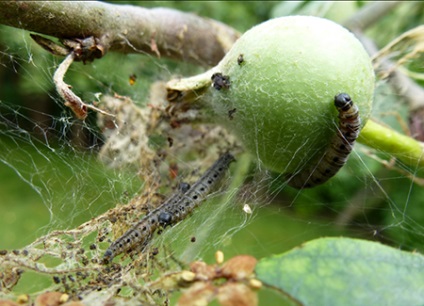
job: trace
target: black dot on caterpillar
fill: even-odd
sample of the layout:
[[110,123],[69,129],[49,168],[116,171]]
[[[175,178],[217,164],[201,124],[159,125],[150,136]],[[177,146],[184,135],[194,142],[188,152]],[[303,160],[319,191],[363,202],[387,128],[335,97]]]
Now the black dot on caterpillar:
[[149,213],[114,242],[110,246],[105,252],[103,258],[103,263],[109,263],[115,256],[138,247],[142,249],[147,245],[153,234],[157,229],[164,228],[169,225],[175,224],[182,220],[189,215],[192,210],[198,206],[214,186],[224,174],[229,167],[230,163],[234,161],[234,157],[230,154],[226,153],[219,158],[202,176],[192,187],[186,183],[181,183],[177,191],[172,195],[162,204],[157,208]]
[[164,211],[159,214],[159,222],[162,227],[166,227],[167,225],[171,224],[172,218],[172,213],[165,211]]
[[346,162],[351,151],[359,134],[361,122],[358,108],[353,102],[350,96],[345,93],[340,93],[334,97],[334,104],[338,111],[338,115],[339,121],[336,135],[331,140],[330,145],[318,162],[311,167],[304,169],[299,173],[287,175],[288,185],[298,189],[303,188],[309,188],[324,183],[329,179],[335,175]]

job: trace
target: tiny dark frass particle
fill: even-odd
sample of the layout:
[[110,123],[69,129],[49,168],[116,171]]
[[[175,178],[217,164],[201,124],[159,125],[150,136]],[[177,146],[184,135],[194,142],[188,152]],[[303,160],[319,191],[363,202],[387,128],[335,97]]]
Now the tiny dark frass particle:
[[172,147],[173,145],[173,138],[171,137],[167,137],[167,139],[169,147]]
[[240,65],[244,62],[244,58],[243,54],[240,54],[237,59],[238,66],[239,65]]
[[236,112],[236,108],[232,109],[228,111],[228,116],[230,120],[233,120],[234,118],[234,113]]
[[229,89],[230,85],[230,80],[229,76],[226,76],[221,73],[214,73],[211,78],[212,82],[212,86],[217,90],[221,90],[222,88]]
[[135,74],[131,74],[129,78],[129,83],[131,86],[135,84],[137,79],[137,76]]

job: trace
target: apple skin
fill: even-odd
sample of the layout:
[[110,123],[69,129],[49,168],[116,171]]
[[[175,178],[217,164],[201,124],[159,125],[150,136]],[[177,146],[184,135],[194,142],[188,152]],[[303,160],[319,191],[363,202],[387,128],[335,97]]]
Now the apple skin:
[[[375,79],[373,68],[369,56],[355,36],[343,27],[329,20],[308,16],[290,16],[272,19],[254,27],[241,36],[222,60],[213,70],[212,85],[203,97],[216,120],[238,136],[248,150],[255,155],[262,165],[271,170],[281,173],[294,173],[317,162],[319,158],[329,146],[331,139],[337,132],[338,114],[334,104],[334,96],[340,93],[347,93],[358,107],[363,127],[370,116]],[[220,75],[225,76],[224,83]]]

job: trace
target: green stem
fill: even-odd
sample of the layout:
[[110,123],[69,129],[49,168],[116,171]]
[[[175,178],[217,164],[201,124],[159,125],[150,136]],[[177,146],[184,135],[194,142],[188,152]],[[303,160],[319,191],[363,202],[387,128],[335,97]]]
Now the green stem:
[[368,120],[368,121],[362,130],[357,141],[359,142],[373,148],[390,154],[411,167],[424,166],[424,144],[412,138],[399,133],[372,120]]

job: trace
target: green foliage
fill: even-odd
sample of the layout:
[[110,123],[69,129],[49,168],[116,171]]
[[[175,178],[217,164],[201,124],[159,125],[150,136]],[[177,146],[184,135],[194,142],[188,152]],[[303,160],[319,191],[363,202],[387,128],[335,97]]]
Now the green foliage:
[[424,279],[422,273],[424,266],[424,257],[417,253],[408,253],[377,243],[361,240],[342,238],[324,238],[311,241],[293,250],[283,254],[262,259],[256,268],[257,277],[267,285],[277,288],[303,305],[343,305],[350,306],[359,305],[363,306],[372,305],[422,305],[424,301]]
[[[118,171],[108,168],[98,160],[95,156],[76,151],[68,151],[57,148],[47,147],[39,143],[28,143],[24,141],[16,141],[12,143],[4,137],[0,137],[0,146],[14,159],[8,164],[1,156],[0,169],[0,195],[2,193],[0,225],[0,249],[11,249],[24,247],[39,237],[46,234],[53,229],[60,229],[73,228],[104,212],[117,204],[124,204],[137,193],[142,185],[140,179],[131,172],[123,168]],[[60,150],[62,154],[58,155],[56,150]]]

